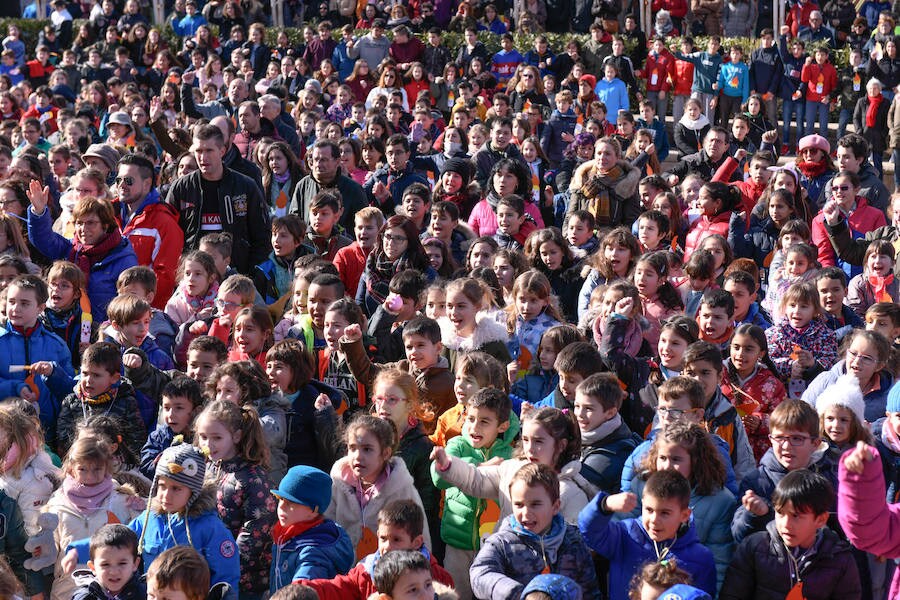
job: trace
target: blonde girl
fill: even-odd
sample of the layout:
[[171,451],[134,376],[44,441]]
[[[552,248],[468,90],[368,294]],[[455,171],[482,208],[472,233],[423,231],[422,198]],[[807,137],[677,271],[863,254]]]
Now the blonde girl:
[[650,129],[643,128],[636,131],[633,142],[629,146],[625,154],[625,158],[632,162],[633,165],[641,168],[641,178],[645,177],[649,175],[660,175],[663,171],[658,156],[655,151],[655,146],[652,152],[648,151],[649,147],[653,146],[654,132]]
[[440,520],[440,494],[431,479],[430,454],[435,444],[427,437],[423,422],[432,423],[436,416],[429,402],[420,402],[419,393],[415,378],[407,372],[392,368],[380,371],[373,381],[372,396],[372,411],[377,417],[391,422],[396,430],[398,438],[398,448],[395,455],[403,460],[418,492],[422,502],[430,531],[438,531]]
[[619,279],[627,279],[631,274],[638,258],[641,254],[639,242],[635,236],[625,227],[619,227],[611,231],[600,241],[600,250],[586,260],[587,264],[591,269],[582,286],[578,302],[578,315],[579,319],[583,318],[588,309],[591,294],[595,288],[602,284],[607,284]]
[[878,239],[869,244],[866,250],[863,261],[864,271],[851,279],[848,285],[846,304],[863,319],[869,307],[878,302],[895,302],[900,299],[900,282],[894,277],[895,250],[893,244],[885,239]]
[[[99,438],[87,436],[77,439],[70,449],[63,466],[64,480],[50,499],[44,511],[58,516],[58,526],[54,535],[59,553],[55,569],[51,600],[71,600],[76,587],[74,580],[61,566],[69,543],[88,538],[104,525],[111,523],[128,523],[142,511],[145,505],[144,500],[119,488],[112,478],[113,454],[108,444]],[[77,567],[86,568],[86,564],[81,563]]]
[[786,391],[782,382],[777,375],[777,370],[768,353],[768,345],[764,331],[760,326],[745,322],[736,328],[729,344],[729,357],[726,361],[721,388],[722,392],[737,409],[747,433],[755,457],[758,462],[771,446],[769,435],[769,415],[786,396]]
[[846,450],[855,447],[859,441],[873,445],[873,439],[865,420],[865,403],[859,382],[854,376],[847,374],[841,376],[821,394],[816,399],[816,407],[820,420],[820,430],[824,439],[831,446],[832,455],[837,459]]
[[560,512],[567,523],[576,524],[579,512],[587,504],[593,488],[581,474],[580,452],[581,448],[581,438],[580,431],[573,417],[556,408],[546,407],[536,409],[523,405],[521,423],[521,439],[516,458],[490,465],[474,465],[447,454],[443,447],[436,447],[432,454],[437,475],[464,493],[479,498],[497,501],[500,507],[499,525],[513,512],[509,492],[509,487],[515,473],[523,466],[529,463],[539,463],[549,466],[557,472],[560,482]]
[[273,342],[274,326],[271,315],[267,308],[263,306],[251,306],[240,310],[235,316],[232,331],[233,344],[229,352],[229,361],[250,360],[258,362],[261,366],[265,367],[266,361],[266,352]]
[[178,288],[165,305],[165,313],[179,326],[187,322],[214,316],[215,310],[215,300],[219,285],[219,277],[213,256],[201,251],[193,251],[184,256],[180,263],[177,275],[179,283]]
[[517,277],[513,286],[512,293],[513,304],[506,307],[507,319],[506,323],[509,336],[507,347],[516,364],[517,377],[524,375],[534,362],[544,332],[564,321],[555,305],[555,300],[550,282],[544,274],[534,270],[529,270]]
[[240,594],[263,594],[268,588],[269,565],[271,558],[270,534],[275,518],[276,499],[269,493],[267,474],[269,451],[257,413],[252,407],[244,407],[225,401],[214,401],[203,410],[194,423],[195,439],[211,464],[206,473],[206,480],[215,483],[218,491],[216,503],[219,517],[235,538],[240,556]]
[[290,405],[279,392],[273,393],[263,368],[255,361],[226,362],[217,367],[209,377],[206,386],[206,396],[217,401],[228,401],[238,406],[255,408],[269,447],[269,473],[272,481],[277,482],[287,472],[287,458],[285,452],[287,433],[286,412],[290,409]]
[[651,348],[655,348],[659,340],[662,323],[669,318],[683,311],[684,305],[680,295],[668,279],[669,273],[669,262],[665,252],[653,252],[644,255],[638,260],[634,270],[633,277],[634,283],[639,292],[643,315],[649,324],[648,328],[643,332],[643,336]]
[[60,479],[60,472],[53,464],[50,456],[43,448],[43,437],[38,418],[27,413],[15,402],[0,404],[0,456],[4,457],[0,463],[0,489],[17,503],[24,519],[26,533],[31,537],[39,532],[38,518],[42,508],[49,500]]
[[[396,429],[391,421],[366,414],[358,414],[345,429],[346,456],[336,461],[330,472],[332,480],[332,501],[324,515],[340,524],[348,534],[356,550],[356,558],[360,560],[378,549],[376,534],[378,527],[377,516],[380,510],[395,500],[412,500],[422,508],[422,501],[414,485],[414,481],[402,459],[394,455],[398,441]],[[431,548],[430,530],[426,521],[423,531],[424,548]]]
[[691,483],[692,494],[689,505],[693,514],[693,524],[699,541],[713,553],[716,569],[718,586],[722,583],[734,549],[731,527],[732,516],[738,504],[733,494],[725,488],[726,470],[721,453],[710,435],[698,424],[683,421],[673,423],[658,433],[641,465],[642,475],[633,479],[631,485],[640,502],[643,485],[652,473],[661,470],[671,470],[680,473]]
[[503,364],[508,364],[511,359],[506,343],[508,336],[506,327],[482,311],[490,307],[494,292],[483,282],[469,277],[453,280],[446,288],[446,298],[447,316],[438,320],[441,329],[445,355],[449,360],[451,370],[454,370],[458,354],[478,350],[495,357]]

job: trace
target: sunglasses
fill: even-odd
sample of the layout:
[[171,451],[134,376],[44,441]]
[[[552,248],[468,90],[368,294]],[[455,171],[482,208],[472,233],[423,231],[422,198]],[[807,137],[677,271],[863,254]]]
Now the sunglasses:
[[129,176],[117,177],[114,184],[119,185],[123,184],[130,187],[130,186],[134,185],[135,181],[134,177]]

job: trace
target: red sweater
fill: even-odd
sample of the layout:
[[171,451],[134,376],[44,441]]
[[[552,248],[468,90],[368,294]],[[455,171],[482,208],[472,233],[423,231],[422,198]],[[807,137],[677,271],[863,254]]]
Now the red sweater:
[[676,76],[675,65],[676,59],[672,53],[664,49],[662,53],[656,55],[652,52],[648,55],[644,69],[639,72],[639,76],[646,80],[646,92],[659,91],[668,91],[671,89],[670,80],[674,81]]
[[354,297],[356,293],[361,276],[364,271],[367,255],[363,251],[358,242],[354,241],[352,244],[338,250],[334,258],[333,263],[337,269],[340,277],[345,286],[346,292],[349,297]]
[[[320,600],[366,600],[373,594],[377,592],[372,579],[366,568],[365,560],[360,562],[345,575],[339,575],[332,579],[300,580],[293,582],[307,585],[315,589]],[[434,581],[452,587],[453,583],[452,578],[446,570],[438,564],[434,557],[430,555],[430,565]]]
[[838,81],[836,70],[832,64],[826,61],[822,66],[814,62],[803,67],[801,74],[801,81],[806,84],[806,101],[819,102],[824,98],[829,97],[837,87]]
[[[848,224],[853,238],[862,237],[869,232],[886,225],[886,220],[883,212],[868,205],[865,197],[857,197],[857,209],[848,217]],[[837,257],[826,230],[823,213],[821,211],[814,217],[811,228],[812,243],[818,248],[818,262],[824,267],[835,266]]]

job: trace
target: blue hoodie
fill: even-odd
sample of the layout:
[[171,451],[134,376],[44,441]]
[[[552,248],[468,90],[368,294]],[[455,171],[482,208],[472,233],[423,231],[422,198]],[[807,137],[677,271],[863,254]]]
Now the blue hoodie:
[[354,564],[355,552],[350,538],[341,526],[326,518],[323,522],[279,544],[273,544],[270,574],[270,594],[298,579],[330,579],[340,574],[345,574]]
[[700,543],[693,524],[689,524],[683,532],[672,540],[654,543],[645,529],[640,519],[611,520],[613,515],[600,508],[608,494],[600,492],[579,514],[579,528],[589,547],[600,555],[610,560],[609,579],[609,600],[627,600],[631,577],[645,562],[658,560],[658,553],[668,548],[667,556],[677,559],[678,565],[692,575],[693,584],[711,595],[716,593],[716,573],[714,559],[711,551]]

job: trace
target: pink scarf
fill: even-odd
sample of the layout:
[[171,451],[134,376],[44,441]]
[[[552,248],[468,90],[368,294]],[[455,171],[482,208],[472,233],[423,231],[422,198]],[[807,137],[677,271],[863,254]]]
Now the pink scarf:
[[86,516],[90,516],[102,509],[105,503],[113,490],[113,482],[111,477],[107,476],[103,481],[96,485],[88,486],[78,483],[71,477],[67,476],[62,483],[63,491],[67,497],[78,510]]

